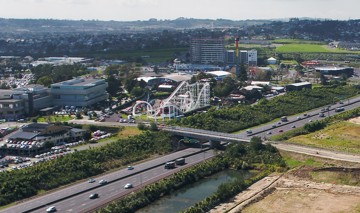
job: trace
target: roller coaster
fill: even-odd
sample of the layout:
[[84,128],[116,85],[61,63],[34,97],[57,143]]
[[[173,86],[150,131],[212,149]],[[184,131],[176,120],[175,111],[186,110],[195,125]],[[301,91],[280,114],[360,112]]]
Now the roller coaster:
[[208,82],[202,83],[196,82],[198,83],[190,84],[186,81],[182,81],[179,85],[172,93],[169,97],[161,101],[161,103],[157,106],[153,105],[146,101],[138,101],[133,107],[132,113],[134,117],[142,115],[138,112],[138,108],[140,107],[146,110],[146,115],[150,118],[173,118],[177,116],[182,115],[185,113],[206,107],[210,105],[210,85]]

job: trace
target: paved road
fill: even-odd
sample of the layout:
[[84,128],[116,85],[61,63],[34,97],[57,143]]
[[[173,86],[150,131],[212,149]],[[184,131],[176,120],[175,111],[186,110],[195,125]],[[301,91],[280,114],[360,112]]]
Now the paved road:
[[[112,196],[118,196],[118,194],[127,193],[138,188],[143,184],[167,174],[168,175],[179,170],[180,168],[172,170],[165,170],[162,166],[154,168],[153,167],[178,158],[184,156],[193,154],[202,150],[196,148],[190,148],[177,152],[136,165],[134,170],[123,169],[106,175],[100,176],[96,178],[97,182],[95,183],[89,183],[85,181],[63,189],[47,194],[0,211],[1,212],[12,213],[25,212],[40,206],[45,206],[42,208],[34,212],[44,212],[48,206],[55,205],[60,213],[66,211],[73,212],[78,212],[86,208],[94,208],[106,199],[111,199]],[[187,166],[188,166],[214,156],[214,152],[210,150],[203,153],[187,157],[186,156]],[[99,193],[100,197],[99,199],[93,200],[88,199],[89,195],[94,192]],[[131,183],[136,187],[131,190],[126,190],[122,187],[129,182]],[[109,184],[102,186],[97,183],[102,179],[108,180]],[[67,197],[71,197],[69,199],[65,199],[57,203],[58,200]],[[138,173],[143,170],[148,170],[141,173]],[[86,193],[80,194],[81,192],[85,192]],[[121,177],[122,179],[117,182]],[[74,195],[78,193],[79,195]]]
[[274,142],[270,142],[272,145],[281,150],[282,150],[299,153],[309,155],[336,160],[343,161],[351,162],[360,163],[360,156],[358,155],[351,154],[347,153],[343,153],[329,150],[304,146],[296,145],[285,143]]

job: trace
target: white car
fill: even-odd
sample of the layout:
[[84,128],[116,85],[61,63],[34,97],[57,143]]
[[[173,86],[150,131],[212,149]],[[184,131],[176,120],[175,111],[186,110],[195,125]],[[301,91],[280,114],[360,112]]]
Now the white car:
[[130,183],[127,183],[124,187],[125,189],[129,189],[133,187],[134,186]]
[[48,208],[45,210],[48,212],[56,212],[56,207],[54,206],[52,206]]
[[90,179],[89,178],[88,183],[93,183],[97,181],[94,179]]
[[102,179],[103,180],[98,181],[100,182],[98,183],[102,185],[107,184],[107,181]]

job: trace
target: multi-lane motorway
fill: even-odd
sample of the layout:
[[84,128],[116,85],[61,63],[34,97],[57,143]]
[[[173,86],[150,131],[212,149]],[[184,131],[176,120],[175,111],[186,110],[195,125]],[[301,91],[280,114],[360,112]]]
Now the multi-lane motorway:
[[[200,162],[206,159],[213,157],[215,154],[210,150],[203,152],[199,149],[191,148],[174,153],[136,165],[134,170],[123,169],[109,174],[97,177],[95,183],[90,183],[84,181],[48,194],[41,196],[0,211],[12,213],[25,212],[45,212],[49,206],[55,206],[59,212],[85,212],[90,211],[115,199],[140,188],[145,185],[156,181],[174,173],[184,168]],[[269,135],[278,134],[293,129],[293,126],[299,127],[311,121],[322,119],[319,115],[321,108],[306,112],[307,115],[302,114],[289,117],[287,122],[275,123],[269,123],[252,129],[252,134],[247,134],[245,131],[238,134],[232,134],[178,127],[165,127],[164,130],[184,135],[195,136],[206,138],[213,138],[213,140],[229,141],[248,142],[252,136],[269,137]],[[329,158],[354,162],[360,162],[360,156],[351,155],[324,150],[318,151],[318,149],[279,143],[272,144],[280,149]],[[344,107],[345,111],[356,108],[360,106],[360,97],[348,100],[343,103],[339,103],[332,105],[328,111],[324,112],[326,117],[336,114],[334,109],[338,107]],[[179,166],[175,169],[169,170],[164,169],[164,163],[185,156],[187,164],[183,166]],[[91,200],[88,196],[93,193],[98,193],[100,198]],[[131,182],[135,188],[129,189],[124,189],[124,185]],[[107,180],[109,184],[101,185],[97,182],[101,179]]]
[[[102,176],[96,177],[96,182],[92,183],[88,183],[85,179],[82,183],[77,183],[71,186],[30,200],[0,211],[5,213],[34,212],[45,212],[49,206],[55,206],[58,212],[85,212],[93,210],[97,207],[109,202],[118,197],[122,196],[140,188],[145,185],[159,180],[184,168],[188,167],[215,156],[215,153],[211,150],[203,150],[196,148],[190,148],[177,152],[136,165],[135,165],[133,170],[124,169]],[[181,157],[186,157],[186,164],[170,170],[164,169],[164,163]],[[99,198],[95,199],[89,199],[89,195],[93,193],[99,193]],[[130,189],[124,189],[124,184],[131,183],[134,187]],[[109,184],[101,185],[97,182],[102,179],[107,180]]]

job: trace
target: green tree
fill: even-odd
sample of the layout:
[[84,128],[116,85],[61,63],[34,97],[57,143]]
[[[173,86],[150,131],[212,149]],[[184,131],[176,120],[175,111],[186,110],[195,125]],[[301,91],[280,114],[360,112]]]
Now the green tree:
[[122,89],[121,88],[122,85],[120,79],[117,79],[115,76],[111,75],[107,78],[108,85],[107,89],[106,89],[108,93],[112,96],[115,96],[119,91],[120,93]]
[[51,77],[49,76],[43,76],[39,78],[36,82],[38,84],[42,85],[46,87],[49,87],[53,82]]
[[239,76],[237,76],[240,81],[247,81],[248,79],[247,74],[247,70],[244,64],[241,64],[239,70],[240,68],[239,72]]
[[131,95],[135,96],[133,97],[138,97],[144,94],[144,90],[145,92],[144,88],[142,88],[138,86],[136,87],[134,87],[131,91]]

